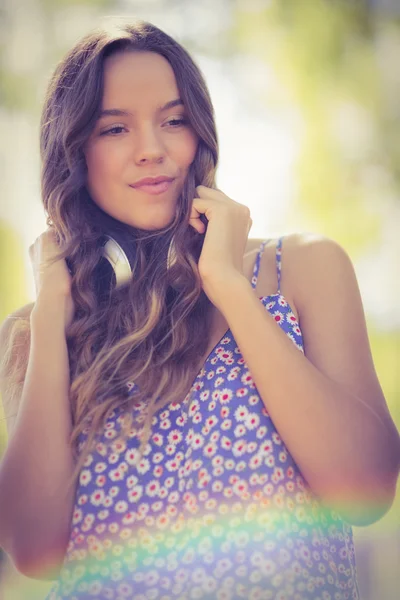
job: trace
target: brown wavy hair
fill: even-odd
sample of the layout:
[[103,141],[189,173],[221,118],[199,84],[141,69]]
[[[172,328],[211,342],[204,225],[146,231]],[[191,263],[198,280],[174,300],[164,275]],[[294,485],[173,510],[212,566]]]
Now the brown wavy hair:
[[[202,364],[202,358],[208,346],[213,306],[202,289],[197,266],[204,238],[188,224],[196,185],[215,187],[215,174],[218,157],[218,143],[212,103],[203,75],[186,50],[167,34],[148,22],[138,21],[133,24],[115,26],[112,30],[98,29],[80,40],[58,65],[49,83],[41,119],[42,197],[48,224],[54,226],[63,250],[55,259],[66,258],[73,274],[71,291],[76,310],[73,321],[66,332],[70,369],[70,403],[73,426],[70,441],[76,467],[67,488],[74,484],[87,457],[101,438],[109,415],[121,410],[122,424],[119,437],[105,443],[107,450],[117,442],[124,442],[134,434],[141,440],[137,461],[141,458],[150,440],[153,415],[170,402],[182,403]],[[93,202],[86,187],[87,171],[83,148],[94,127],[101,108],[104,60],[111,55],[127,51],[152,51],[165,57],[172,67],[188,119],[199,139],[197,151],[178,200],[175,218],[167,227],[157,230],[143,230],[121,223],[104,212]],[[113,235],[127,251],[132,267],[132,281],[119,288],[104,282],[99,286],[98,266],[100,262],[104,234]],[[176,257],[174,265],[167,270],[167,253],[172,238]],[[23,383],[23,370],[15,371],[16,378]],[[87,438],[80,442],[82,432]]]

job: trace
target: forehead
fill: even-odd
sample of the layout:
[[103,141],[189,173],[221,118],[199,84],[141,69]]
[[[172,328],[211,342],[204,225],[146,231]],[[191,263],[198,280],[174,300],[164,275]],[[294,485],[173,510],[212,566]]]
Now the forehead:
[[164,97],[169,100],[178,96],[178,89],[173,69],[168,61],[162,56],[153,52],[128,51],[114,54],[107,58],[104,63],[103,107],[115,101],[123,101],[137,102],[142,98],[147,102],[152,98],[157,102]]

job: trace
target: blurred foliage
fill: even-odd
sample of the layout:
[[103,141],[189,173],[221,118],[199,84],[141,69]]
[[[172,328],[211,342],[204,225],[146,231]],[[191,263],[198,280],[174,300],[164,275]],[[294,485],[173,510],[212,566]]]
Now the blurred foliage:
[[0,90],[0,105],[14,111],[28,111],[32,106],[32,98],[31,94],[32,82],[23,74],[14,73],[0,67],[0,79],[2,83]]
[[114,6],[116,2],[110,2],[110,0],[45,0],[39,0],[38,4],[47,11],[50,12],[57,13],[61,9],[65,7],[69,7],[68,8],[76,6],[78,7],[86,4],[88,5],[95,6],[99,9],[107,9],[110,5]]
[[[372,329],[369,326],[368,331],[375,368],[389,408],[392,418],[399,430],[400,428],[400,404],[399,400],[400,384],[399,359],[400,351],[400,332],[396,331],[380,331]],[[389,511],[382,519],[371,526],[371,535],[383,531],[400,531],[400,477],[397,483],[397,493],[393,505]],[[400,554],[400,544],[399,546],[399,556]]]
[[388,35],[394,36],[400,45],[400,27],[394,19],[381,20],[371,15],[366,2],[315,0],[273,0],[257,3],[258,9],[247,10],[246,3],[240,4],[236,16],[235,34],[242,49],[264,59],[281,85],[273,96],[268,89],[267,103],[281,109],[291,107],[298,112],[301,128],[302,146],[297,167],[298,194],[291,211],[296,208],[295,221],[298,227],[299,215],[310,228],[322,232],[343,244],[353,257],[358,255],[373,242],[379,240],[382,225],[380,200],[400,193],[400,136],[397,124],[400,116],[400,107],[391,101],[392,87],[399,83],[399,67],[395,57],[387,56],[392,62],[390,70],[382,68],[379,43]]
[[[7,316],[17,308],[29,302],[26,286],[24,270],[24,261],[21,241],[12,229],[4,223],[0,222],[0,323],[2,323]],[[2,403],[0,403],[0,457],[6,444],[6,431]]]
[[[0,7],[0,106],[13,111],[27,111],[39,109],[36,93],[37,86],[46,71],[46,67],[52,72],[56,62],[68,48],[63,46],[63,36],[55,35],[55,23],[62,23],[61,12],[71,15],[75,11],[77,21],[81,18],[80,11],[87,9],[94,19],[109,8],[114,8],[116,3],[112,0],[32,0],[25,6],[24,0],[18,0],[6,7]],[[24,68],[25,57],[30,53],[30,43],[33,43],[34,53],[41,46],[41,59],[31,68]],[[15,70],[8,65],[10,48],[12,53],[17,51],[22,64]],[[26,14],[31,17],[32,27],[37,30],[38,40],[29,39],[30,32],[26,22]],[[18,30],[23,23],[23,34]],[[87,31],[91,29],[92,23],[87,25]],[[15,42],[16,38],[19,45],[17,50]],[[68,27],[68,19],[65,26]]]
[[6,224],[0,221],[0,323],[12,311],[28,302],[28,296],[26,286],[24,270],[24,260],[21,241],[15,232]]
[[390,401],[392,417],[400,427],[400,404],[399,400],[400,378],[399,364],[398,360],[400,347],[400,336],[398,331],[380,331],[372,329],[369,326],[368,331],[375,367],[380,379],[385,396]]

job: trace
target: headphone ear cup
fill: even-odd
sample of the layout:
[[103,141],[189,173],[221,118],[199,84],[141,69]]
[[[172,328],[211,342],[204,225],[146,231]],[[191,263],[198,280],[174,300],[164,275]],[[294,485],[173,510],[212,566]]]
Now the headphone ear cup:
[[103,281],[107,278],[110,280],[110,278],[117,288],[129,282],[132,276],[132,269],[128,258],[122,247],[118,243],[115,239],[110,236],[106,236],[106,241],[102,250],[102,258],[99,262],[101,272],[99,274]]
[[[106,290],[110,290],[110,286],[118,288],[127,284],[132,279],[132,264],[134,264],[134,257],[131,250],[130,255],[132,262],[129,259],[127,254],[119,243],[114,238],[109,235],[105,235],[105,242],[102,248],[102,255],[95,270],[96,286],[98,293],[102,294]],[[173,242],[169,245],[167,260],[167,268],[168,270],[176,263],[176,250]]]
[[94,285],[97,296],[101,299],[107,299],[112,289],[114,289],[116,285],[116,279],[115,272],[110,262],[103,256],[102,256],[95,267],[93,273]]

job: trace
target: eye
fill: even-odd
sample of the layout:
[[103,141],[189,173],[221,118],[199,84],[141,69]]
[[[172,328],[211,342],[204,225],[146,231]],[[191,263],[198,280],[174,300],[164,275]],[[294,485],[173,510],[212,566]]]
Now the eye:
[[167,121],[167,124],[169,124],[174,128],[179,126],[182,125],[188,124],[188,120],[183,118],[179,118],[181,119],[169,119],[171,120]]
[[105,131],[101,132],[100,136],[101,135],[113,135],[111,136],[117,135],[122,130],[126,128],[123,126],[113,126],[113,127]]

